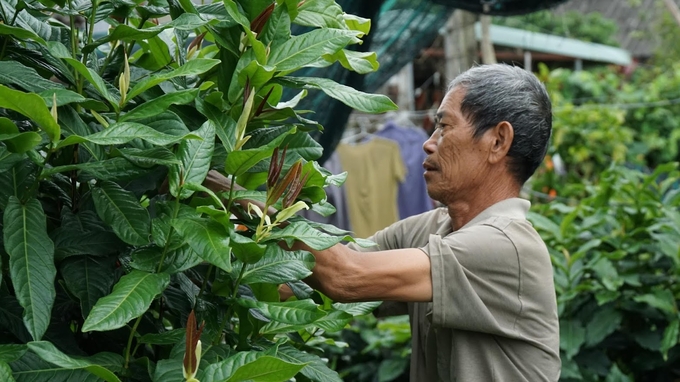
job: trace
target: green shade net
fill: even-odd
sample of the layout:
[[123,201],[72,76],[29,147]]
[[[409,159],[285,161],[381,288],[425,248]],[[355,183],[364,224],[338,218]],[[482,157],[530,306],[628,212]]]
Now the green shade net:
[[[371,33],[364,38],[364,43],[350,48],[360,51],[377,51],[380,67],[377,72],[363,75],[348,71],[337,63],[325,68],[305,68],[295,74],[301,76],[324,77],[366,92],[374,92],[403,67],[417,57],[421,50],[431,45],[453,10],[457,8],[481,14],[487,8],[488,14],[505,16],[523,14],[554,6],[567,0],[499,0],[491,1],[469,0],[424,0],[420,1],[402,0],[336,0],[345,12],[372,19]],[[347,121],[352,109],[339,102],[331,99],[320,91],[310,93],[300,104],[300,108],[315,111],[314,119],[324,126],[324,132],[315,135],[315,139],[325,148],[321,163],[330,156],[342,137]],[[304,33],[305,29],[301,27],[293,30],[294,34]]]

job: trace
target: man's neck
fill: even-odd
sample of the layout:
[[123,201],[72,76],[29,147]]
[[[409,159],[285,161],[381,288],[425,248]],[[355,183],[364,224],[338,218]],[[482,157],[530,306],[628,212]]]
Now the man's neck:
[[491,206],[497,203],[507,199],[518,197],[520,188],[511,185],[511,183],[506,183],[500,182],[506,186],[500,186],[496,183],[495,187],[491,186],[484,191],[477,192],[467,195],[469,197],[454,200],[447,204],[449,215],[451,218],[452,231],[456,231],[468,223],[482,212]]

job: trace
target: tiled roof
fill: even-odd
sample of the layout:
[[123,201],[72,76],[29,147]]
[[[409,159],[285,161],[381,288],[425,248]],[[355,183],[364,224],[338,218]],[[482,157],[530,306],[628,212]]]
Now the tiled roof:
[[[614,20],[618,25],[617,40],[622,47],[630,52],[635,57],[648,57],[652,55],[659,42],[659,37],[655,27],[662,13],[667,11],[662,2],[655,0],[571,0],[553,9],[554,14],[558,14],[570,11],[576,11],[580,13],[600,12],[604,17]],[[680,0],[674,0],[679,6]]]

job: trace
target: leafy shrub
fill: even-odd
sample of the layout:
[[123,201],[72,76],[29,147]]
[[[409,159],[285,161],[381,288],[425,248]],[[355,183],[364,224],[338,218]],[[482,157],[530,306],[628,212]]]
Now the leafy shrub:
[[[340,381],[306,343],[312,336],[341,329],[353,316],[368,313],[376,304],[334,304],[299,281],[309,275],[315,259],[308,252],[284,252],[277,243],[301,240],[317,250],[351,238],[335,227],[315,224],[294,215],[307,206],[325,215],[335,211],[325,200],[324,187],[344,181],[314,163],[322,149],[307,133],[320,127],[295,105],[311,89],[318,89],[364,112],[380,112],[396,107],[387,97],[365,94],[326,79],[288,76],[301,67],[337,64],[363,73],[376,67],[375,55],[347,50],[369,31],[370,21],[344,13],[333,0],[226,0],[198,6],[186,0],[130,1],[0,0],[0,210],[2,214],[2,279],[0,283],[0,378],[4,381],[183,381],[198,377],[201,381],[286,380]],[[210,170],[220,171],[246,190],[215,193],[203,185]],[[270,219],[257,210],[240,206],[242,199],[257,200],[281,211]],[[297,298],[280,303],[277,285],[288,282]],[[106,35],[95,38],[93,25],[103,19],[112,26]],[[300,36],[290,36],[291,21],[310,28]],[[282,99],[283,90],[300,89],[294,99]],[[78,20],[86,21],[83,31],[76,27]],[[58,14],[68,25],[49,17]]]
[[587,197],[574,206],[556,202],[535,206],[530,218],[549,248],[554,267],[561,331],[562,380],[603,381],[669,381],[679,378],[680,347],[678,343],[680,319],[677,303],[680,293],[680,192],[677,182],[679,174],[676,163],[661,165],[653,174],[647,175],[635,170],[615,166],[602,173],[598,185],[587,187]]

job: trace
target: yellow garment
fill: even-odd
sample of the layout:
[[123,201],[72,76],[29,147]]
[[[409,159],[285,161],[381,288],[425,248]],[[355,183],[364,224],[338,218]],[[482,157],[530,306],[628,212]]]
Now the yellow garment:
[[406,171],[397,142],[376,137],[367,142],[353,145],[341,144],[336,149],[343,169],[349,173],[345,185],[350,224],[357,237],[365,238],[390,225],[398,220],[397,192],[399,183],[405,179]]

